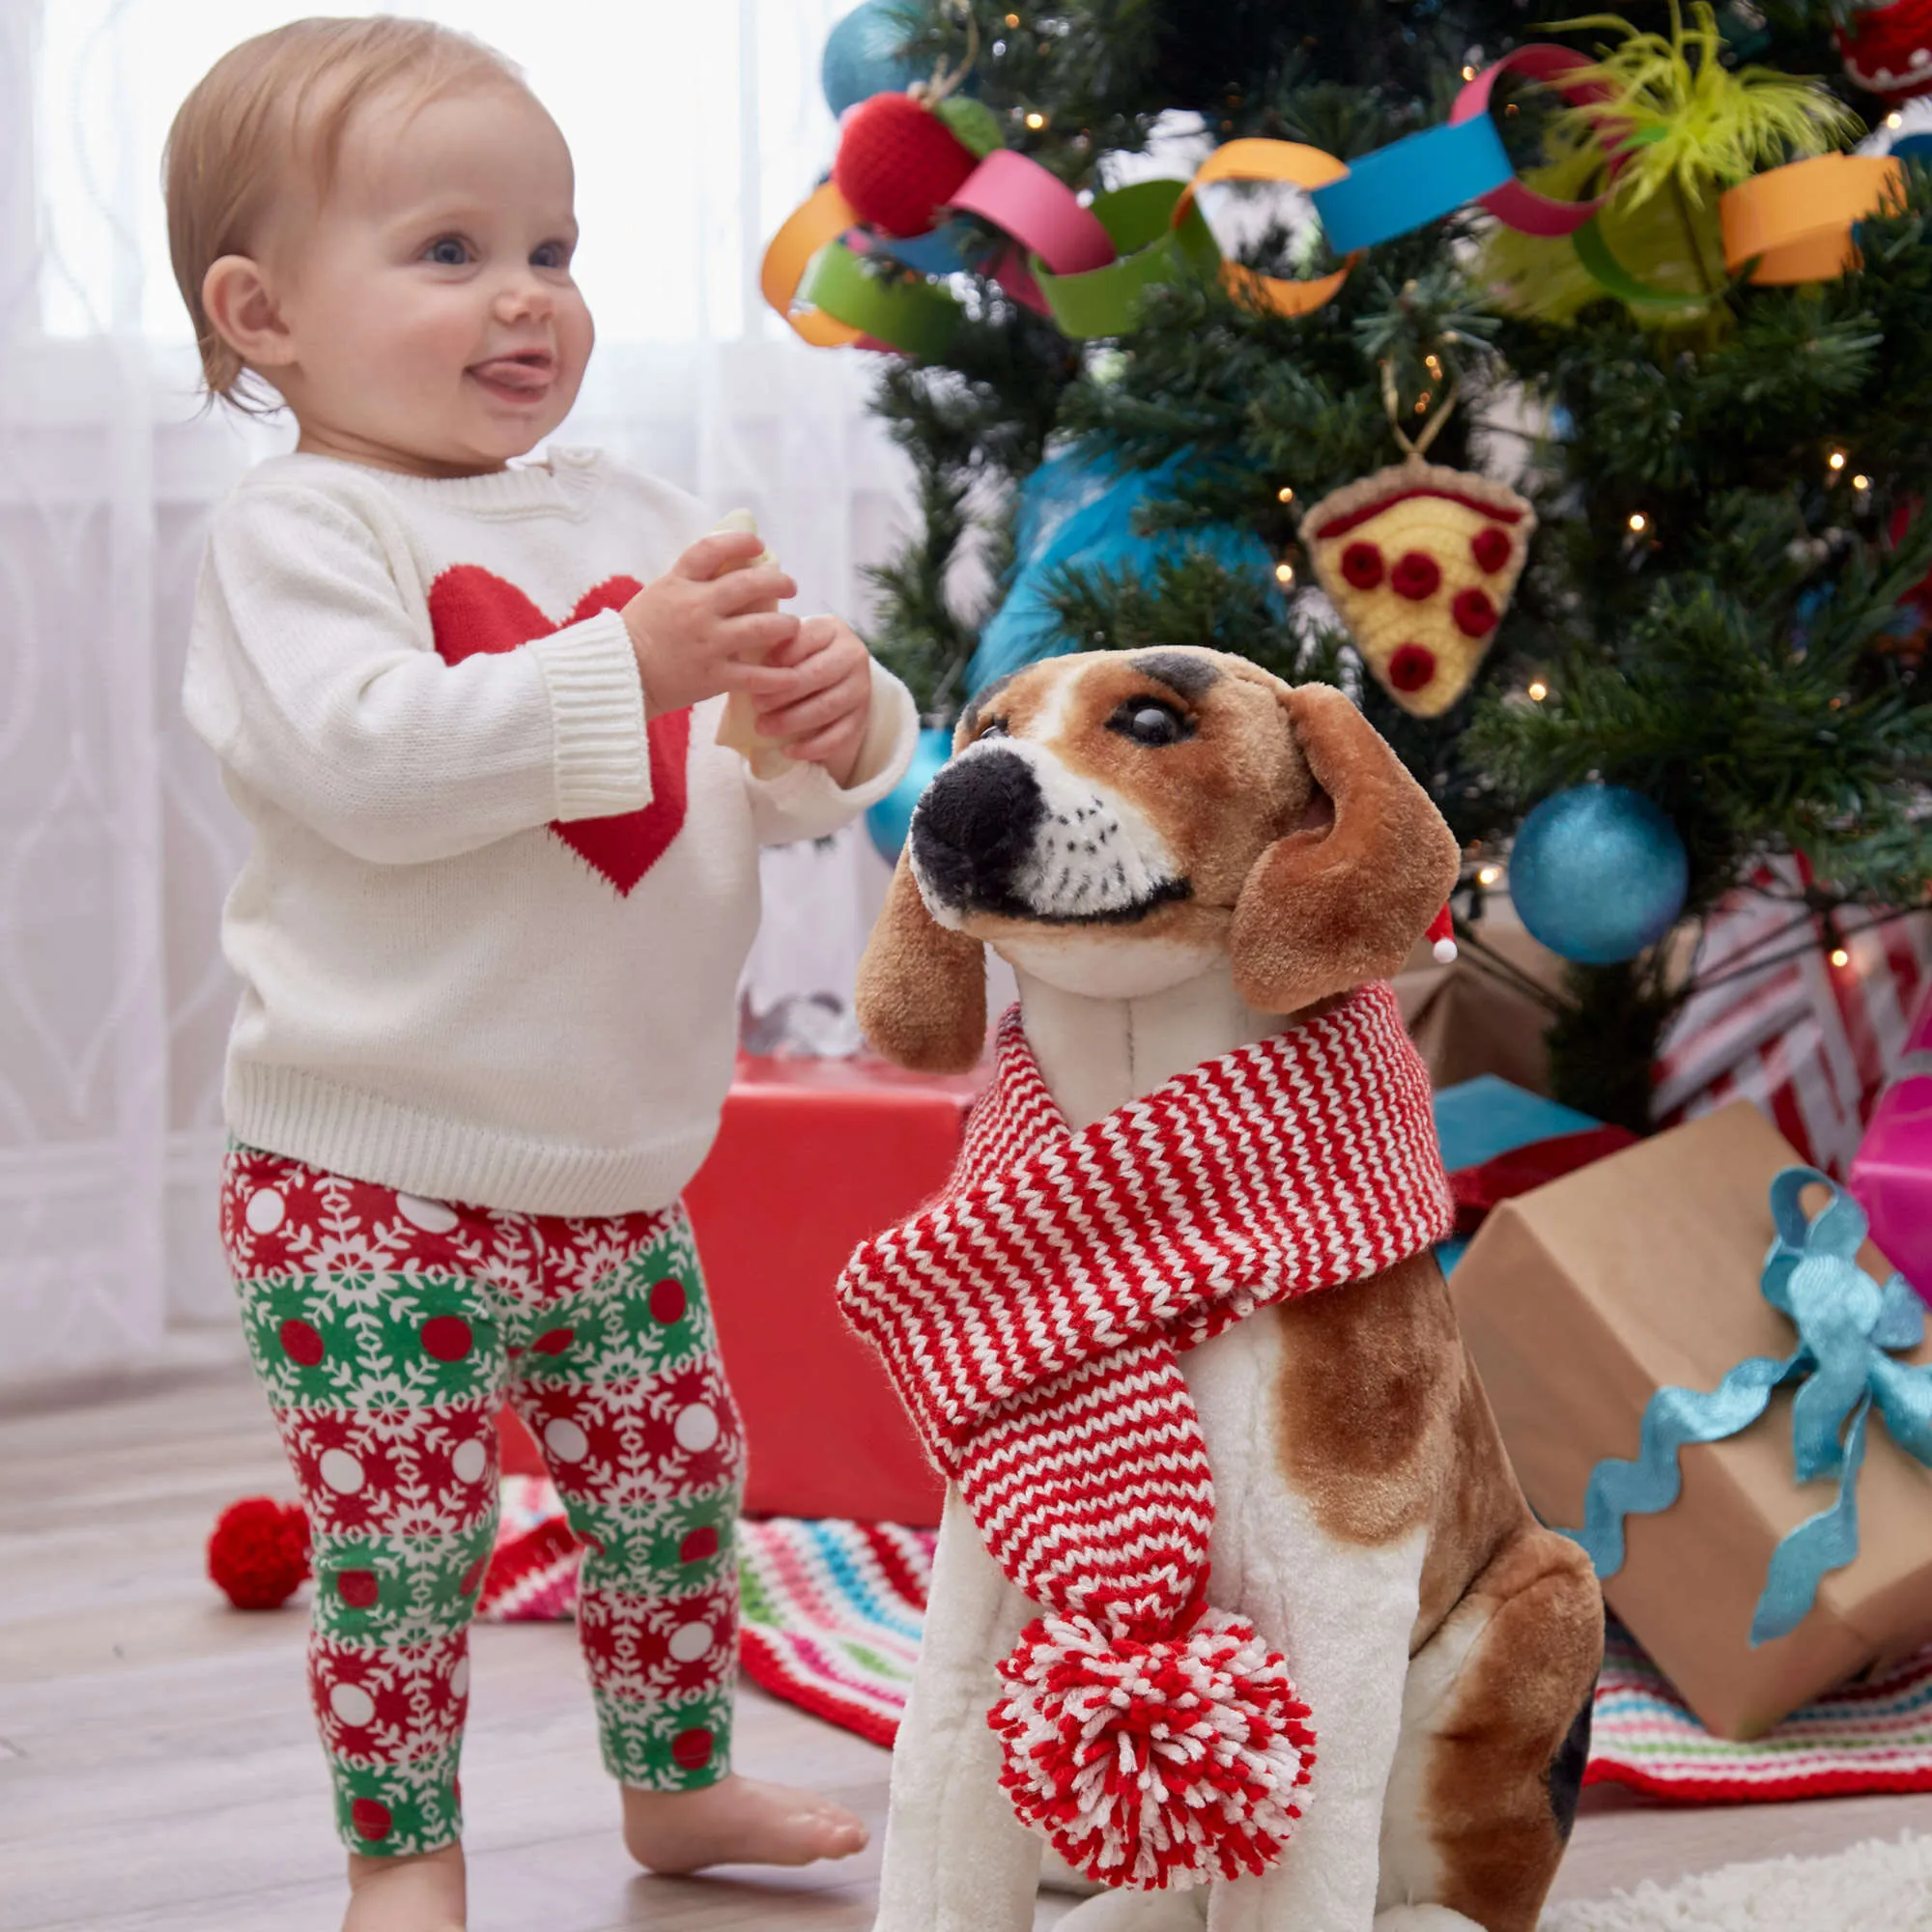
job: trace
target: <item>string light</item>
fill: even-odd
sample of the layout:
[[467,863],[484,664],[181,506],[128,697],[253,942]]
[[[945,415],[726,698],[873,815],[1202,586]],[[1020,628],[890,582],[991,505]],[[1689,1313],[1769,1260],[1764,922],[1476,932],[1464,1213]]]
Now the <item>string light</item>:
[[1295,575],[1293,567],[1291,563],[1284,561],[1277,564],[1274,574],[1279,582],[1285,585],[1293,583]]
[[1476,76],[1477,70],[1471,65],[1464,65],[1462,70],[1462,77],[1465,82],[1472,81]]
[[1628,519],[1628,526],[1633,534],[1641,534],[1648,526],[1648,520],[1645,514],[1641,512],[1633,512]]
[[1895,110],[1886,116],[1885,125],[1888,128],[1896,129],[1903,125],[1903,116],[1899,111]]
[[1870,479],[1861,473],[1853,476],[1852,481],[1854,489],[1862,493],[1870,488]]
[[1828,457],[1828,463],[1831,469],[1835,472],[1840,471],[1846,467],[1847,459],[1846,454],[1841,450],[1833,450]]
[[1009,29],[1017,29],[1021,23],[1020,15],[1015,13],[1009,13],[1005,17],[1005,23]]
[[1025,125],[1029,128],[1037,131],[1043,128],[1047,123],[1047,118],[1045,114],[1037,110],[1027,112],[1025,119]]
[[1414,414],[1421,415],[1426,413],[1431,404],[1432,396],[1430,390],[1424,390],[1419,395],[1414,406]]
[[1290,503],[1294,499],[1295,493],[1292,486],[1283,485],[1277,492],[1278,500],[1284,504]]
[[1425,357],[1425,365],[1433,377],[1439,379],[1442,372],[1442,366],[1438,357],[1435,354],[1431,354]]
[[1477,874],[1478,883],[1485,887],[1494,887],[1502,877],[1502,868],[1498,866],[1492,864],[1481,867]]
[[1833,948],[1830,955],[1831,964],[1835,968],[1842,969],[1850,965],[1850,953],[1844,947]]
[[1541,703],[1548,696],[1548,689],[1546,683],[1539,679],[1531,682],[1527,688],[1527,694],[1533,701]]

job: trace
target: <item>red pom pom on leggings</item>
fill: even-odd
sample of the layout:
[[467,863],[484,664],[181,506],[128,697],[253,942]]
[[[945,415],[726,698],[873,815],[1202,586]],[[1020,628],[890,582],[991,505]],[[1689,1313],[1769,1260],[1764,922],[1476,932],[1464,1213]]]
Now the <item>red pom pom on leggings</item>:
[[299,1505],[279,1503],[268,1497],[252,1497],[236,1502],[219,1515],[207,1547],[208,1576],[238,1609],[270,1609],[286,1602],[309,1576],[307,1521]]
[[979,164],[979,159],[935,114],[904,93],[885,93],[872,97],[851,112],[844,124],[833,168],[834,185],[861,219],[890,237],[910,238],[930,232],[941,210]]
[[1282,1659],[1239,1617],[1209,1610],[1183,1636],[1113,1639],[1088,1616],[1037,1617],[999,1668],[1007,1692],[987,1717],[1004,1747],[1002,1781],[1020,1819],[1042,1832],[1073,1867],[1108,1887],[1176,1889],[1260,1873],[1278,1858],[1302,1815],[1295,1795],[1310,1779],[1316,1739]]

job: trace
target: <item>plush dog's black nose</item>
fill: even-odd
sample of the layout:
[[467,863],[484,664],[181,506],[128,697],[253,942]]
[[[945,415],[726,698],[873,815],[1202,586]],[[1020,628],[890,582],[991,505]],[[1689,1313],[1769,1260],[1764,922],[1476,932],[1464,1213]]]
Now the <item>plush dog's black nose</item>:
[[914,858],[926,890],[960,911],[998,909],[1010,901],[1012,876],[1029,856],[1046,807],[1029,761],[1009,750],[980,751],[942,769],[922,797],[909,831]]

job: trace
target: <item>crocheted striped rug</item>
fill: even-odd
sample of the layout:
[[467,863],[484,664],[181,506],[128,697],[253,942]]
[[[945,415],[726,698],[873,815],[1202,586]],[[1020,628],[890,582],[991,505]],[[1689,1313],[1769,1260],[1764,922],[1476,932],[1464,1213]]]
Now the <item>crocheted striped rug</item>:
[[[1804,1708],[1763,1739],[1744,1745],[1714,1738],[1701,1727],[1629,1634],[1612,1623],[1597,1698],[1587,1783],[1619,1782],[1676,1803],[1774,1801],[1833,1795],[1932,1789],[1932,1648],[1868,1684],[1854,1686]],[[776,1519],[741,1522],[739,1540],[743,1601],[741,1650],[746,1672],[766,1691],[883,1746],[892,1744],[912,1679],[932,1561],[933,1532],[882,1525]],[[480,1598],[479,1614],[493,1621],[543,1620],[573,1613],[578,1552],[547,1478],[506,1476],[497,1549]]]

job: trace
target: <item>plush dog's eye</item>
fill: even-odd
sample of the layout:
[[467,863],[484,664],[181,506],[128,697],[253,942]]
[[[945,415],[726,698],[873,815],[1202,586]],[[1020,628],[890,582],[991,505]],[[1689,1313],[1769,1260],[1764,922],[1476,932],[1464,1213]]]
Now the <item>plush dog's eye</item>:
[[1108,728],[1144,746],[1158,747],[1171,745],[1192,735],[1192,724],[1171,705],[1145,697],[1129,699],[1122,703],[1108,722]]
[[979,731],[978,741],[1008,735],[1006,721],[996,718],[987,722]]

